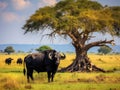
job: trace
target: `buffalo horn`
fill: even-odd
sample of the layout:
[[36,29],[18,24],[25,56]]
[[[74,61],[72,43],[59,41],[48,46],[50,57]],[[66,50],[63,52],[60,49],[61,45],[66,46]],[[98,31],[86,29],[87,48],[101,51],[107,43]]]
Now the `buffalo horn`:
[[63,56],[61,54],[61,58],[62,60],[66,58],[66,55],[63,53],[62,52]]
[[52,60],[52,53],[49,53],[48,56],[49,59]]

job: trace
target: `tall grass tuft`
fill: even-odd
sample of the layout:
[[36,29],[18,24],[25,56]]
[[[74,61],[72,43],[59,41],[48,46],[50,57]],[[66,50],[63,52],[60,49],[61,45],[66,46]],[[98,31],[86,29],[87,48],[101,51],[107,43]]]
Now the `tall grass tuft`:
[[3,85],[3,88],[6,90],[18,90],[20,86],[19,86],[18,82],[13,79],[8,78],[4,78],[6,79],[2,79],[6,81]]

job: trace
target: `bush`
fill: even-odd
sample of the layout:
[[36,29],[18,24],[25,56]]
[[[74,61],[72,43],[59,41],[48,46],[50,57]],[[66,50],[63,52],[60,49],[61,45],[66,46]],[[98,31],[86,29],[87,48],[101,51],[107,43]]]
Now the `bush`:
[[44,45],[40,47],[35,50],[39,52],[47,50],[52,50],[52,48],[50,46]]
[[12,46],[9,46],[5,48],[4,51],[5,52],[9,54],[15,52],[15,51]]
[[108,46],[102,46],[98,49],[98,53],[105,54],[107,54],[111,52],[112,50],[113,49]]

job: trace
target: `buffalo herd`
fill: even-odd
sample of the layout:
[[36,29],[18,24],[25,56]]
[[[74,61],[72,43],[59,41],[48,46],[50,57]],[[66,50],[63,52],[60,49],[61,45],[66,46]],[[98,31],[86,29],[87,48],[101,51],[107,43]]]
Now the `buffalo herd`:
[[18,64],[22,64],[23,60],[20,58],[18,58],[16,63]]
[[10,65],[13,59],[11,58],[7,58],[5,61],[6,64]]
[[[13,59],[11,58],[6,58],[5,60],[5,64],[11,65],[9,64],[11,64]],[[18,64],[22,64],[23,60],[20,58],[18,58],[16,62]]]
[[[20,58],[18,58],[16,62],[18,64],[22,64],[23,62],[24,68],[23,70],[24,76],[27,72],[27,81],[30,82],[30,77],[32,81],[33,79],[34,81],[33,74],[33,70],[34,70],[39,73],[40,72],[47,72],[48,83],[49,82],[53,82],[55,74],[57,71],[58,67],[60,63],[60,60],[64,60],[66,57],[67,56],[63,53],[58,52],[55,50],[47,50],[37,53],[27,54],[29,55],[25,56],[24,61]],[[11,58],[7,58],[5,61],[6,64],[10,65],[13,59]]]

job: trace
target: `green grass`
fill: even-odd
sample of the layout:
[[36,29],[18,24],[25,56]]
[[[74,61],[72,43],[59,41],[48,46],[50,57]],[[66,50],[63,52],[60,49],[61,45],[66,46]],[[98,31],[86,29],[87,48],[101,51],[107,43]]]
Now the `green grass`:
[[0,88],[2,88],[2,90],[24,90],[28,89],[35,90],[66,90],[119,90],[120,88],[120,78],[119,73],[115,74],[117,73],[58,73],[55,75],[54,82],[50,83],[47,82],[47,74],[45,73],[34,73],[34,75],[35,81],[30,81],[32,82],[28,84],[26,80],[26,77],[21,73],[9,72],[11,73],[0,73],[0,82],[2,82],[2,85],[1,83]]
[[[28,83],[27,82],[26,76],[23,75],[23,65],[18,65],[15,63],[16,61],[17,55],[11,55],[12,58],[14,58],[14,62],[11,65],[7,65],[4,63],[4,59],[7,57],[9,57],[9,55],[0,55],[3,57],[0,57],[0,89],[3,90],[120,90],[120,71],[113,73],[94,73],[96,72],[88,73],[81,73],[77,72],[73,73],[69,73],[65,72],[66,73],[61,73],[57,72],[54,79],[54,82],[50,83],[47,82],[47,74],[45,73],[40,73],[34,72],[34,78],[35,80]],[[120,60],[118,55],[113,56],[115,55],[108,56],[110,55],[104,56],[94,55],[90,55],[92,62],[96,64],[98,66],[108,70],[113,70],[111,69],[117,68],[119,71],[120,69]],[[60,66],[60,67],[67,66],[69,61],[70,64],[75,55],[69,55],[68,53],[67,58],[67,59],[63,61],[62,62]],[[24,55],[21,56],[22,57],[24,58]],[[19,56],[20,58],[20,55],[18,55]]]
[[35,83],[32,87],[33,89],[38,90],[48,90],[46,89],[53,90],[114,90],[112,89],[116,90],[120,88],[119,83],[118,85],[108,84],[97,84],[91,83],[93,84],[85,83],[77,83],[73,84],[75,83],[72,83],[68,84],[39,84],[35,85]]

